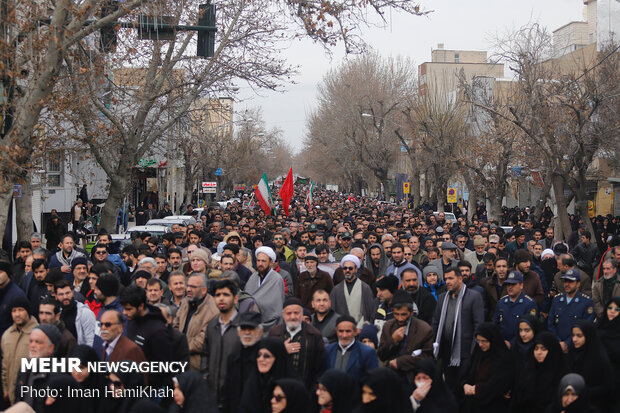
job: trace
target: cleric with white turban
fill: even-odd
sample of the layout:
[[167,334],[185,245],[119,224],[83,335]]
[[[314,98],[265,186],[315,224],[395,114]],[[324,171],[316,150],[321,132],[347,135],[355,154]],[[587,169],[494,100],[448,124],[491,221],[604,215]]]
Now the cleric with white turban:
[[340,265],[342,266],[347,262],[351,262],[359,269],[361,265],[360,261],[358,257],[352,254],[346,254],[342,259]]

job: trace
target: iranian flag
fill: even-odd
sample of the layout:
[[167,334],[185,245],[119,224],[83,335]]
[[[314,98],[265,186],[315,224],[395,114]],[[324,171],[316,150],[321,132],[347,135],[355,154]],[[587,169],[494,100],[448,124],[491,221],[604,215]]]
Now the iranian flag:
[[313,195],[314,183],[312,182],[311,181],[306,199],[307,205],[308,205],[308,209],[311,209],[312,205],[312,199]]
[[259,202],[260,206],[265,213],[265,214],[270,215],[273,207],[273,201],[269,187],[267,179],[266,173],[264,173],[261,179],[254,189],[255,195]]
[[289,212],[290,202],[293,196],[294,191],[293,176],[293,172],[291,167],[283,184],[279,192],[279,195],[283,202],[282,205],[286,216],[289,217]]

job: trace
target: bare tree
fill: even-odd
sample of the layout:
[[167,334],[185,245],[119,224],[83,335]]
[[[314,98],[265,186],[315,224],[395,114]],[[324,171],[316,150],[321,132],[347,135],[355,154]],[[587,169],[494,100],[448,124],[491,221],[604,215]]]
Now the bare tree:
[[[5,227],[12,184],[26,180],[37,141],[33,133],[54,91],[54,110],[63,114],[54,132],[64,140],[81,139],[107,174],[110,182],[110,195],[103,213],[103,225],[113,225],[122,199],[127,192],[132,169],[141,156],[166,135],[191,104],[192,100],[205,91],[216,93],[229,89],[234,79],[245,81],[258,88],[275,88],[292,75],[292,71],[277,54],[284,43],[277,42],[305,35],[329,47],[342,40],[349,52],[363,47],[358,32],[360,25],[369,24],[373,14],[382,14],[391,7],[416,15],[427,13],[417,3],[404,0],[370,0],[362,4],[352,3],[333,4],[329,2],[284,0],[275,2],[238,0],[218,3],[218,45],[212,59],[200,63],[189,57],[196,40],[192,32],[173,33],[173,40],[159,40],[157,31],[152,35],[156,40],[147,44],[137,40],[135,32],[127,33],[116,25],[116,20],[126,15],[135,23],[147,17],[157,20],[161,16],[171,16],[170,22],[193,25],[197,22],[198,2],[132,0],[118,3],[118,10],[110,6],[110,0],[91,0],[77,3],[69,0],[53,1],[6,2],[8,9],[2,16],[5,33],[0,51],[10,63],[4,71],[5,89],[10,89],[3,110],[11,115],[12,123],[4,125],[2,144],[3,175],[0,190],[0,229]],[[93,45],[98,38],[91,34],[114,23],[119,39],[117,51],[111,54],[102,53]],[[113,72],[124,65],[143,68],[141,77],[128,87],[113,83]],[[181,76],[172,75],[172,70],[184,71]],[[297,24],[291,25],[285,16],[292,17]],[[110,108],[105,100],[112,95],[112,104]],[[99,17],[91,22],[93,14]]]
[[350,61],[327,75],[319,87],[319,105],[310,124],[309,139],[322,139],[322,145],[339,146],[344,150],[340,163],[349,162],[346,158],[352,158],[368,169],[383,186],[388,195],[391,185],[388,175],[399,153],[398,138],[394,131],[398,129],[401,113],[416,87],[414,65],[409,60],[400,58],[382,58],[377,52],[371,52]]
[[490,111],[510,121],[522,131],[528,144],[539,157],[544,169],[545,181],[552,183],[560,222],[558,235],[567,240],[571,232],[567,209],[568,204],[564,191],[565,187],[573,193],[577,210],[587,228],[593,233],[587,210],[587,198],[586,189],[587,173],[595,157],[603,151],[618,151],[618,126],[617,122],[620,92],[618,47],[610,46],[605,52],[597,53],[594,44],[568,55],[552,58],[551,37],[543,28],[535,24],[521,28],[498,44],[499,56],[515,72],[517,92],[509,108],[509,116],[487,107]]

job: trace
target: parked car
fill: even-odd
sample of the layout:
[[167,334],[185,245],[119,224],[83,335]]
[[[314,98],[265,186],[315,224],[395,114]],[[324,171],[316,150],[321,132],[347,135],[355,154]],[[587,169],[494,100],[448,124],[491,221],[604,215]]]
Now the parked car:
[[147,220],[146,226],[164,226],[170,228],[175,224],[183,225],[187,225],[190,221],[190,217],[186,217],[189,219],[179,219],[175,218],[171,219],[163,218],[165,219],[152,219],[148,221]]

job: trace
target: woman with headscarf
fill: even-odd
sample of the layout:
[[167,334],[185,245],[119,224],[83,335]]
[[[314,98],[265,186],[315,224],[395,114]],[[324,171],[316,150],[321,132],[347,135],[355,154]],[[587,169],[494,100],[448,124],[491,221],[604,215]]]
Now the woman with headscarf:
[[498,326],[492,323],[482,323],[478,328],[475,334],[477,345],[474,350],[471,359],[471,363],[463,385],[463,389],[466,402],[465,411],[480,413],[485,412],[491,413],[505,411],[507,407],[507,399],[504,397],[510,389],[513,378],[513,365],[510,353],[502,337]]
[[[122,397],[125,389],[135,389],[137,394],[139,394],[139,389],[145,385],[144,376],[142,373],[132,371],[128,372],[117,371],[108,375],[108,390],[111,395],[101,399],[98,411],[104,413],[126,413],[130,412],[135,404],[143,398],[138,397]],[[129,360],[122,360],[126,362],[132,362]]]
[[348,413],[354,410],[359,404],[360,391],[357,381],[350,375],[342,371],[333,369],[324,372],[318,381],[316,393],[319,405],[321,409],[319,413]]
[[263,339],[258,343],[256,365],[255,369],[252,371],[245,384],[238,411],[240,413],[264,413],[271,412],[270,398],[272,397],[271,390],[275,380],[287,378],[299,378],[289,361],[287,352],[283,342],[278,338],[268,337]]
[[511,395],[512,411],[516,413],[531,411],[536,412],[544,411],[553,401],[556,390],[560,380],[564,376],[566,369],[564,355],[555,335],[549,332],[540,332],[532,342],[531,355],[516,377]]
[[[76,345],[72,350],[69,357],[80,359],[80,371],[73,370],[71,373],[73,378],[77,381],[76,387],[86,390],[92,390],[97,389],[101,393],[106,384],[106,378],[104,373],[89,372],[87,368],[89,362],[99,362],[100,360],[95,350],[91,347],[87,345]],[[97,411],[98,401],[96,398],[88,398],[84,400],[88,406],[84,406],[90,411]]]
[[396,372],[387,368],[378,368],[368,372],[366,376],[362,381],[362,403],[360,407],[354,411],[358,413],[412,413],[411,403],[409,399],[403,382]]
[[[597,324],[597,329],[601,341],[604,347],[607,351],[608,356],[615,373],[616,381],[616,386],[620,385],[620,301],[620,297],[613,297],[605,310],[602,314]],[[616,394],[620,394],[619,390]]]
[[613,392],[614,388],[614,373],[610,365],[610,361],[593,324],[588,321],[580,320],[574,323],[572,330],[572,342],[569,347],[567,359],[568,372],[580,374],[584,379],[593,403],[598,409],[604,412],[612,412],[615,399]]
[[196,371],[187,371],[175,377],[174,384],[174,400],[169,409],[169,413],[218,413],[217,404],[208,386],[207,382],[203,379],[201,374]]
[[555,401],[547,408],[546,413],[606,413],[600,411],[591,404],[588,390],[584,378],[574,372],[566,375],[560,380],[558,392],[555,397]]
[[535,336],[543,329],[537,317],[530,314],[528,314],[521,317],[518,324],[517,330],[517,334],[510,343],[510,348],[515,365],[516,366],[523,366],[532,355],[532,351]]
[[458,411],[458,405],[452,393],[446,385],[440,372],[433,361],[429,359],[422,359],[417,362],[415,371],[414,382],[414,389],[410,397],[411,402],[415,413],[433,413],[454,412]]
[[304,385],[301,381],[293,379],[281,379],[275,381],[270,400],[272,413],[309,413],[311,405],[309,395]]

